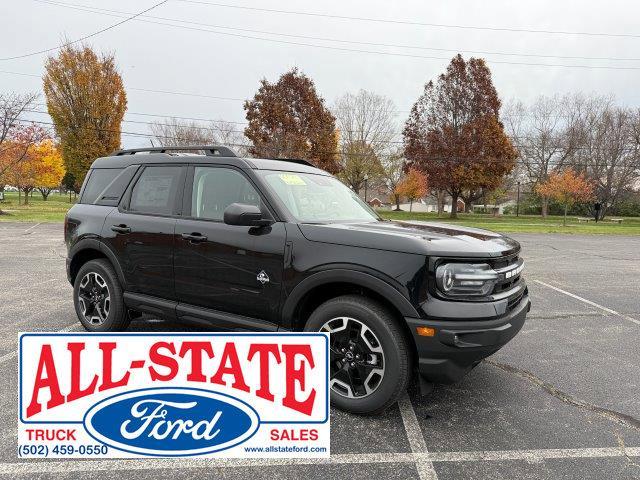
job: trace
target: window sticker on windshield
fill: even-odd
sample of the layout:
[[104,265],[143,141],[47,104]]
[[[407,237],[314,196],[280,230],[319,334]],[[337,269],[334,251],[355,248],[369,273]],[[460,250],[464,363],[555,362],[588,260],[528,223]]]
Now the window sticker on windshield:
[[279,177],[288,185],[293,185],[302,186],[306,185],[305,181],[298,175],[292,174],[280,174]]

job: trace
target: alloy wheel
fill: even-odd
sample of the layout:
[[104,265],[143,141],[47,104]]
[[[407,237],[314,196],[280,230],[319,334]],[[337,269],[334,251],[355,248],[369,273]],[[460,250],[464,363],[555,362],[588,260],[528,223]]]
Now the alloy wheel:
[[385,361],[382,346],[374,332],[359,320],[349,317],[337,317],[326,322],[319,331],[330,333],[330,377],[329,386],[334,393],[349,398],[362,398],[372,394],[381,383],[385,372]]
[[87,323],[94,325],[100,325],[104,323],[108,317],[111,304],[109,288],[106,282],[102,276],[95,272],[88,272],[82,279],[79,286],[78,295],[78,300],[82,315]]

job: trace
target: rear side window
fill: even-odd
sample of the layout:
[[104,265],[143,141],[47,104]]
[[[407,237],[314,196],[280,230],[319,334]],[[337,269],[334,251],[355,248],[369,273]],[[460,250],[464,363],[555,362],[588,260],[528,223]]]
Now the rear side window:
[[145,168],[132,190],[129,210],[133,212],[161,215],[172,215],[181,177],[182,167],[176,166],[153,166]]
[[135,174],[139,167],[138,165],[133,165],[124,169],[98,196],[95,202],[95,204],[107,206],[117,206],[122,196]]
[[87,204],[93,204],[105,189],[122,171],[122,169],[94,169],[90,171],[90,175],[87,181],[83,191],[80,203]]

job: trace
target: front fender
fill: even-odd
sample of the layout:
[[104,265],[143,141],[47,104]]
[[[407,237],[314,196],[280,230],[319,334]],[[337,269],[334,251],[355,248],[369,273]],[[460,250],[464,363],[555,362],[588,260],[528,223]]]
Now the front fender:
[[314,288],[323,285],[333,283],[349,283],[367,288],[380,294],[392,304],[404,317],[421,317],[407,298],[400,293],[397,289],[380,279],[370,274],[360,271],[340,268],[317,272],[306,278],[297,285],[291,292],[285,302],[282,311],[282,319],[284,325],[291,325],[294,319],[294,313],[297,306],[304,296]]

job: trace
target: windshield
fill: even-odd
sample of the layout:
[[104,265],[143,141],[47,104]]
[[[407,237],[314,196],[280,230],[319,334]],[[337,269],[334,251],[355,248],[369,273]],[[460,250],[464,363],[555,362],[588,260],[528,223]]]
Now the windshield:
[[374,211],[351,190],[335,178],[328,176],[295,172],[271,171],[261,171],[260,173],[291,214],[301,223],[328,223],[333,222],[364,221],[369,222],[380,220]]

